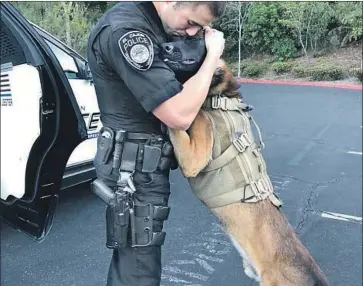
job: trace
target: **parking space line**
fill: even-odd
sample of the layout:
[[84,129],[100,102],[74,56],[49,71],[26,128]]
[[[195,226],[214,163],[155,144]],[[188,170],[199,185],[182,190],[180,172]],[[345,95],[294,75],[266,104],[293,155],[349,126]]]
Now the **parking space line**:
[[352,151],[348,151],[347,153],[349,154],[362,155],[362,152]]
[[344,214],[329,212],[322,212],[321,215],[323,217],[328,218],[345,221],[359,222],[362,223],[362,217],[353,216]]

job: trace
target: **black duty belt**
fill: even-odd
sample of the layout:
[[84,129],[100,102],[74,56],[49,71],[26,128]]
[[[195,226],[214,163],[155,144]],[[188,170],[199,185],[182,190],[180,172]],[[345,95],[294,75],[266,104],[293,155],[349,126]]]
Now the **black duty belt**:
[[138,132],[130,132],[121,130],[115,131],[107,127],[101,127],[100,136],[104,138],[109,138],[111,144],[107,144],[114,150],[108,154],[113,153],[113,168],[128,172],[132,172],[136,170],[144,172],[153,172],[157,170],[164,170],[176,167],[176,165],[172,144],[162,135]]
[[130,140],[147,140],[152,139],[156,137],[160,137],[160,138],[164,137],[162,135],[158,135],[146,133],[126,132],[126,138]]
[[[154,138],[164,138],[164,136],[160,134],[156,134],[139,132],[135,132],[123,131],[124,133],[125,139],[134,140],[148,140]],[[101,136],[110,136],[119,131],[112,130],[111,128],[107,127],[102,127],[102,128],[100,131]]]

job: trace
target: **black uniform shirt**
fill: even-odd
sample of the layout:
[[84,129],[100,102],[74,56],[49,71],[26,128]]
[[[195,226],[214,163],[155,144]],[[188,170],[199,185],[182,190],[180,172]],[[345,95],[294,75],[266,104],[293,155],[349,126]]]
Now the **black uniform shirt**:
[[177,81],[173,72],[159,57],[160,45],[168,40],[156,10],[151,2],[122,2],[117,4],[106,13],[98,22],[91,32],[88,43],[87,55],[94,82],[99,107],[101,114],[101,121],[103,125],[115,129],[123,129],[129,131],[161,134],[161,122],[150,112],[156,107],[181,91],[183,87],[181,83]]

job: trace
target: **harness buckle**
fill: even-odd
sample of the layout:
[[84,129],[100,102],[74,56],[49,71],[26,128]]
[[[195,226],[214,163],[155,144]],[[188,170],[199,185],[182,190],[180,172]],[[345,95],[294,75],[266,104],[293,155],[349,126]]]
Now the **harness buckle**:
[[255,181],[252,181],[250,185],[253,192],[256,197],[260,200],[262,199],[262,195],[259,184]]
[[251,188],[254,194],[259,200],[263,199],[263,194],[268,194],[268,187],[264,179],[259,179],[258,181],[254,181],[250,183]]
[[251,144],[251,142],[248,137],[246,133],[242,133],[240,137],[237,138],[232,141],[233,144],[239,152],[244,152],[246,148],[250,146]]
[[212,108],[215,109],[223,109],[221,110],[226,111],[227,109],[227,102],[229,100],[225,97],[221,97],[219,94],[218,96],[212,97]]
[[214,109],[218,109],[220,106],[220,97],[218,96],[214,96],[216,97],[212,97],[211,102],[212,100],[212,108]]

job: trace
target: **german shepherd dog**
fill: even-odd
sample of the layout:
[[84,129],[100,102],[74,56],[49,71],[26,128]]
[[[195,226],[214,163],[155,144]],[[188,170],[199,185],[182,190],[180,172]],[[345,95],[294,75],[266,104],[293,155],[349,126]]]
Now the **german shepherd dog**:
[[[280,209],[271,203],[269,198],[255,203],[247,203],[239,202],[216,208],[210,208],[211,212],[221,221],[226,233],[230,238],[243,260],[244,271],[247,276],[254,279],[264,286],[288,286],[292,285],[307,286],[322,286],[329,285],[327,279],[309,252],[303,245],[290,225],[287,219]],[[199,172],[205,168],[212,158],[213,135],[210,121],[201,108],[188,131],[168,129],[169,136],[174,147],[175,155],[182,173],[187,179],[198,176]],[[190,75],[191,70],[195,69],[198,61],[202,59],[200,52],[202,45],[195,41],[177,41],[164,44],[161,53],[161,58],[175,71],[176,75],[182,77],[185,70],[183,81]],[[224,61],[222,59],[214,74],[209,91],[208,96],[213,96],[219,94],[229,97],[241,97],[239,90],[239,85]]]

